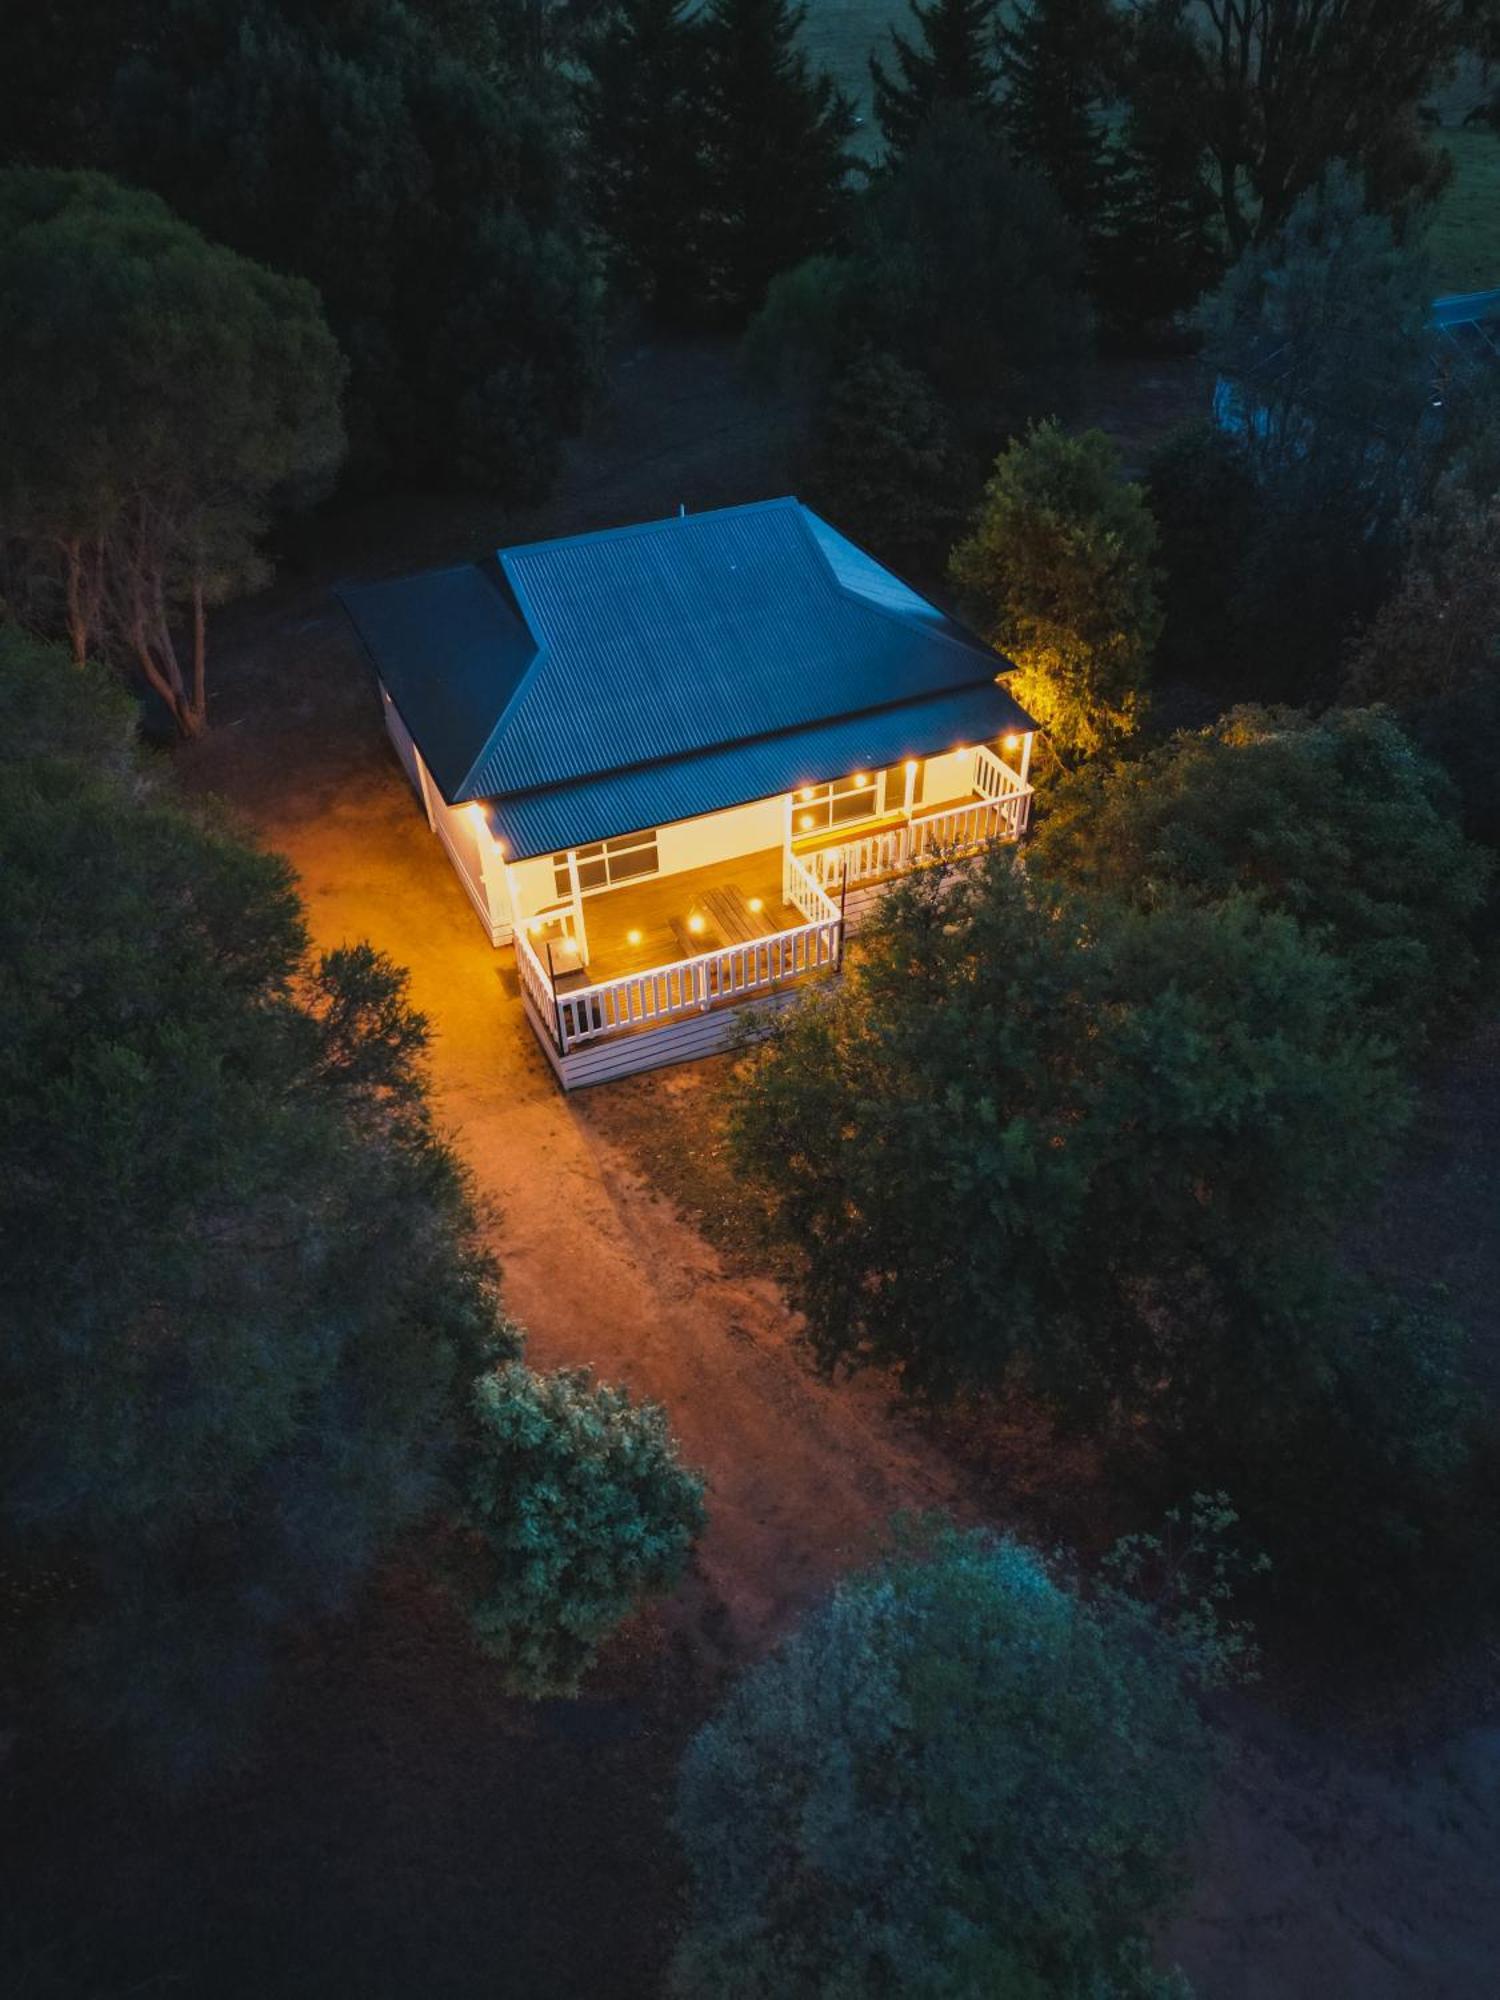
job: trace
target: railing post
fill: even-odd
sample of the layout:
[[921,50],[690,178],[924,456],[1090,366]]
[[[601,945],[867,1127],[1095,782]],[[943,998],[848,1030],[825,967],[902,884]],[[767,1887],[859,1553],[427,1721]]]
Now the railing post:
[[841,878],[838,925],[835,937],[834,968],[836,972],[841,970],[845,931],[848,872],[847,867],[843,870]]
[[553,1010],[557,1044],[561,1054],[567,1052],[560,1005],[557,990],[552,942],[550,937],[547,941],[547,969],[552,994]]

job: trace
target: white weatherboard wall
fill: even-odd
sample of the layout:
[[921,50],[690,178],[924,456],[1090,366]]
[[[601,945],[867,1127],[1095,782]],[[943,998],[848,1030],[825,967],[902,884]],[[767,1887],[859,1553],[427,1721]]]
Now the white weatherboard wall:
[[658,832],[659,873],[665,874],[732,861],[742,856],[783,847],[785,819],[782,797],[776,796],[743,806],[661,827]]
[[[559,892],[550,854],[513,862],[507,871],[492,837],[469,807],[451,808],[443,801],[388,694],[384,699],[387,726],[401,759],[494,944],[508,942],[515,923],[567,901],[566,891]],[[659,877],[697,868],[729,864],[744,856],[782,847],[786,826],[784,797],[779,795],[657,828]],[[923,794],[916,813],[971,794],[973,752],[968,747],[924,759]],[[875,890],[856,892],[849,915],[861,914]]]
[[382,686],[383,707],[387,729],[408,776],[424,806],[430,827],[438,835],[492,943],[497,946],[509,941],[513,933],[511,907],[502,858],[478,808],[451,806],[443,799],[394,703]]

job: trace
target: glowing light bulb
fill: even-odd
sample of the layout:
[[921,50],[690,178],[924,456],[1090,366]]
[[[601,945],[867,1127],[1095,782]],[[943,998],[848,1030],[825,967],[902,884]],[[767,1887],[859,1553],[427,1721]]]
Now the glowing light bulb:
[[863,786],[868,784],[869,780],[869,773],[861,771],[854,774],[853,783],[857,786]]
[[813,789],[809,787],[801,790],[798,795],[799,799],[805,802],[813,797]]
[[813,814],[807,813],[800,816],[799,825],[802,830],[807,830],[812,828],[816,822]]
[[643,933],[638,929],[633,928],[627,932],[627,941],[631,947],[639,947],[643,941]]
[[915,775],[918,769],[918,764],[917,760],[913,759],[907,761],[904,766],[905,774],[910,777]]
[[701,914],[694,913],[687,919],[687,926],[690,932],[695,935],[703,933],[705,921]]
[[758,896],[755,896],[748,899],[747,907],[753,913],[759,914],[764,908],[763,899]]
[[1020,740],[1018,735],[1011,733],[1004,738],[1004,747],[1008,750],[1013,751],[1019,747]]

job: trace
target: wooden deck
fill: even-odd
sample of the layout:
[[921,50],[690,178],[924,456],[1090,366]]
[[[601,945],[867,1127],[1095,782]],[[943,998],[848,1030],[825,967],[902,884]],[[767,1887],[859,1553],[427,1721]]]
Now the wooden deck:
[[616,979],[787,930],[805,922],[799,910],[782,900],[782,851],[777,847],[707,867],[647,878],[586,897],[583,907],[590,955],[587,969],[561,974],[556,982],[559,993]]

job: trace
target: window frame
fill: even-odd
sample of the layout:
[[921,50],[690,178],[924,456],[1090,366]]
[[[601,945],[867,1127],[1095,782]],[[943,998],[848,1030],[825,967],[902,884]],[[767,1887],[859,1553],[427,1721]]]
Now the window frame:
[[[602,893],[611,888],[659,874],[659,828],[652,827],[552,855],[554,884],[559,897],[572,897],[571,853],[577,870],[579,896]],[[649,854],[650,865],[632,868],[615,865],[638,855]]]

